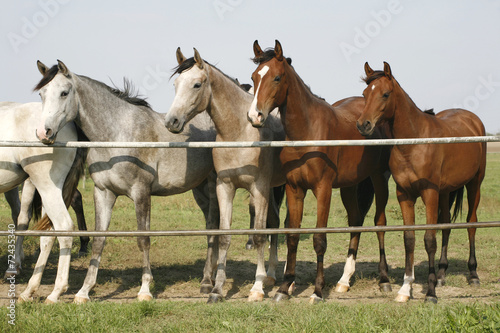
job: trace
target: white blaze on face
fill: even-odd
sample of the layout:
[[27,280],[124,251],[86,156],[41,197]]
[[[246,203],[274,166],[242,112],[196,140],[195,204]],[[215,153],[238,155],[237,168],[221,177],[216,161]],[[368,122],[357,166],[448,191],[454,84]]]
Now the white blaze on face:
[[375,88],[375,84],[373,84],[371,88],[372,92]]
[[253,100],[249,110],[248,115],[251,119],[255,120],[258,116],[259,113],[256,106],[257,105],[257,101],[258,95],[263,77],[268,73],[269,68],[266,64],[258,73],[261,79],[258,86]]

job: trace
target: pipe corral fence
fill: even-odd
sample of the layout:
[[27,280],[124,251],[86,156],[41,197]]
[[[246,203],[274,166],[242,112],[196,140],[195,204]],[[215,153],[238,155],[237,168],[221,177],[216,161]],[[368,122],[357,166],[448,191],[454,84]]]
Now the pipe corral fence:
[[[44,147],[77,148],[243,148],[292,147],[308,147],[313,146],[317,147],[332,146],[367,146],[384,145],[388,146],[401,145],[430,144],[469,143],[480,142],[500,142],[500,136],[485,136],[475,137],[454,137],[407,139],[381,139],[359,140],[330,140],[308,141],[281,141],[227,142],[79,142],[56,142],[48,147],[40,142],[6,141],[0,141],[0,147]],[[97,237],[95,236],[114,237],[165,236],[197,236],[220,235],[291,234],[345,233],[362,232],[435,230],[477,228],[500,227],[500,220],[491,222],[455,223],[429,225],[391,226],[316,228],[246,229],[218,230],[220,229],[198,230],[134,231],[59,231],[55,230],[17,231],[0,231],[0,236],[16,235],[21,236],[70,236],[75,237],[82,236]]]

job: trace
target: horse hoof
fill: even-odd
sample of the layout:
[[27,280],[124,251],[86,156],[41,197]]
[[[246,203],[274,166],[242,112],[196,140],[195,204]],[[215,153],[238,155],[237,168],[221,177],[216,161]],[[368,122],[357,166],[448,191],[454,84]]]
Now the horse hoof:
[[395,300],[396,302],[401,303],[405,303],[409,301],[410,300],[410,296],[406,295],[398,294]]
[[138,294],[137,298],[139,302],[140,301],[151,301],[153,300],[153,296],[149,293],[145,293],[143,294]]
[[259,292],[255,291],[250,291],[249,297],[248,298],[248,302],[262,302],[264,298],[264,293]]
[[391,292],[392,292],[392,288],[390,283],[381,283],[379,285],[381,293],[382,292],[386,292],[384,293]]
[[222,296],[222,295],[214,293],[210,293],[209,296],[207,303],[209,304],[213,304],[221,302],[224,300]]
[[292,295],[295,290],[295,281],[289,286],[288,293],[290,295]]
[[75,297],[73,303],[78,304],[84,304],[90,301],[90,299],[86,297],[76,296]]
[[436,287],[441,287],[445,286],[446,282],[445,279],[438,279],[436,283]]
[[433,296],[426,296],[425,299],[425,303],[429,303],[436,304],[438,303],[438,301],[437,297]]
[[314,294],[310,297],[309,302],[309,304],[316,305],[314,304],[318,304],[324,302],[324,300],[320,297],[319,297],[315,294]]
[[20,295],[17,301],[18,304],[30,302],[33,302],[33,297],[31,297]]
[[349,286],[347,286],[343,284],[337,283],[335,290],[335,292],[340,293],[347,293],[345,292],[349,291]]
[[245,247],[247,251],[248,250],[253,250],[254,248],[254,244],[250,242],[247,242]]
[[200,288],[200,293],[204,294],[208,294],[212,291],[213,287],[211,284],[202,284]]
[[472,287],[480,287],[480,280],[476,278],[473,279],[472,278],[469,282],[469,285]]
[[287,300],[291,297],[287,294],[285,294],[283,293],[277,292],[273,298],[273,301],[277,303],[278,302],[285,300]]
[[57,302],[58,301],[53,301],[48,298],[44,301],[44,304],[48,305],[52,304],[56,304]]
[[272,277],[269,276],[265,278],[263,282],[265,286],[274,286],[276,282],[276,279]]
[[20,275],[21,273],[21,269],[20,267],[16,267],[14,271],[10,271],[8,270],[5,272],[4,279],[12,279]]

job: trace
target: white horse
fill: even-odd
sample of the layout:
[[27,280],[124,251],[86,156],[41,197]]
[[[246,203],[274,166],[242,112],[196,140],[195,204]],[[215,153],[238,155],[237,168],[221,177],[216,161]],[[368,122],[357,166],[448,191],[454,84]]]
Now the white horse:
[[[0,192],[8,192],[22,183],[28,178],[37,189],[44,204],[43,208],[46,215],[39,222],[43,223],[50,218],[55,230],[72,230],[72,220],[67,209],[77,185],[83,166],[85,150],[72,148],[34,147],[1,147],[0,152]],[[0,140],[9,141],[33,141],[37,139],[35,135],[36,127],[40,120],[42,108],[40,103],[31,103],[23,104],[3,101],[0,105]],[[46,298],[46,303],[52,303],[57,301],[59,297],[68,287],[68,282],[72,237],[58,237],[60,247],[59,264],[54,288],[51,294]],[[55,237],[41,237],[40,244],[40,254],[32,276],[25,291],[20,294],[19,301],[32,300],[32,295],[39,287],[43,271],[55,239]],[[74,124],[68,124],[59,133],[58,140],[62,142],[69,141],[76,141],[78,137]],[[28,225],[27,209],[21,209],[18,221],[18,230],[26,230]],[[22,246],[22,237],[18,237],[16,253],[16,265],[20,265]],[[33,197],[25,199],[24,195],[22,200],[31,201]],[[26,195],[32,191],[28,190]]]

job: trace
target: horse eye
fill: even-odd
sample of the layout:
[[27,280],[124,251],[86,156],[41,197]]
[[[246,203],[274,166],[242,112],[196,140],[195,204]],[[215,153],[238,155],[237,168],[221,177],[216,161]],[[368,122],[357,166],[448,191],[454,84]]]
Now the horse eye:
[[198,89],[200,88],[202,84],[201,83],[197,83],[195,84],[194,84],[193,88]]
[[390,93],[388,92],[386,93],[384,93],[382,97],[386,99],[389,97]]
[[274,80],[276,82],[280,82],[281,78],[279,75],[275,77]]
[[60,93],[62,94],[59,96],[64,97],[68,96],[69,92],[68,94],[68,91],[64,91]]

